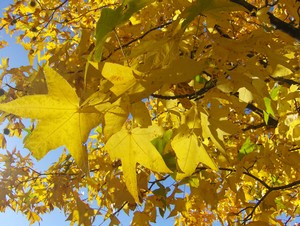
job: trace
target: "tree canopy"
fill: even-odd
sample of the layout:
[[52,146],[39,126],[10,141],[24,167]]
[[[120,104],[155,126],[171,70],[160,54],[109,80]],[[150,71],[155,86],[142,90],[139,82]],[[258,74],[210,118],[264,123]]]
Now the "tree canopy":
[[[151,225],[160,217],[173,217],[176,225],[195,225],[210,224],[216,220],[224,224],[281,225],[287,224],[300,215],[299,187],[300,183],[300,97],[299,93],[300,75],[300,1],[296,0],[138,0],[15,0],[0,18],[0,28],[14,36],[27,52],[30,65],[12,69],[7,58],[2,59],[0,82],[1,87],[0,122],[6,126],[0,137],[2,149],[6,149],[6,136],[24,136],[23,144],[32,154],[25,156],[18,150],[0,152],[0,212],[10,208],[26,215],[30,223],[41,221],[43,214],[51,212],[55,207],[63,210],[71,224],[92,225],[95,219],[101,218],[113,225],[121,224],[118,217],[121,212],[132,216],[132,225]],[[57,162],[43,172],[35,168],[32,157],[40,160],[50,151],[64,146],[65,150]],[[0,48],[9,44],[0,39]],[[79,193],[82,188],[87,189],[86,196]]]

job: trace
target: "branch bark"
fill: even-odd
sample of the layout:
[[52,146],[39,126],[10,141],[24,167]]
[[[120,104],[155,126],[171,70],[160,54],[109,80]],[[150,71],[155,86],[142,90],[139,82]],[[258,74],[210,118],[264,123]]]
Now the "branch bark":
[[[252,174],[247,170],[246,170],[242,173],[245,175],[252,178],[258,182],[264,187],[267,189],[266,193],[258,200],[257,201],[254,206],[249,206],[244,208],[236,214],[238,215],[240,214],[247,209],[251,208],[252,209],[250,213],[246,215],[243,221],[244,225],[245,224],[252,219],[255,212],[258,207],[266,198],[272,191],[277,191],[282,190],[291,189],[295,187],[300,185],[300,180],[289,183],[289,184],[278,186],[273,187],[269,185],[265,182],[256,176]],[[236,172],[236,169],[230,168],[224,168],[220,167],[219,170],[222,171]],[[195,172],[195,173],[199,173],[201,171],[209,169],[210,168],[204,167],[198,167]]]
[[[278,30],[279,30],[300,41],[300,29],[297,28],[293,26],[293,25],[283,21],[275,16],[274,15],[273,13],[269,12],[267,12],[268,18],[269,16],[270,24],[272,24]],[[229,0],[244,7],[246,9],[252,14],[250,15],[256,16],[256,13],[259,9],[253,5],[249,3],[244,0]]]

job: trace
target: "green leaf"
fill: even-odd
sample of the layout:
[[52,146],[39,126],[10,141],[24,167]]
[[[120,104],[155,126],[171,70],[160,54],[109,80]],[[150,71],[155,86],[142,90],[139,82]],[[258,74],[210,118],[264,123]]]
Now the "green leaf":
[[193,177],[188,178],[189,185],[192,187],[197,188],[199,187],[200,183],[199,177],[191,176]]
[[207,82],[207,80],[201,75],[199,74],[195,76],[195,80],[198,84],[199,83],[203,84]]
[[96,61],[100,61],[101,59],[103,47],[106,38],[108,34],[112,31],[118,26],[122,24],[128,20],[133,14],[137,12],[144,7],[152,2],[154,0],[142,0],[138,1],[132,0],[125,0],[122,4],[114,10],[110,8],[104,8],[101,12],[101,16],[98,21],[96,27],[96,45],[95,49],[94,58]]
[[265,123],[268,124],[269,116],[269,114],[265,111],[263,109],[263,114]]
[[264,99],[265,107],[266,107],[266,111],[269,115],[270,114],[275,117],[275,115],[271,105],[271,99],[267,97],[262,98]]
[[252,143],[249,137],[248,137],[244,143],[243,144],[239,151],[238,155],[238,159],[240,160],[245,156],[249,154],[254,151],[255,147],[256,149],[256,144]]
[[176,171],[177,165],[177,161],[175,153],[171,152],[170,152],[166,154],[165,154],[162,156],[164,160],[164,161],[169,169],[172,171]]
[[96,61],[100,61],[102,54],[102,50],[105,39],[108,33],[112,31],[120,22],[121,17],[120,16],[122,9],[122,5],[115,10],[108,8],[104,8],[101,13],[101,16],[97,23],[96,28],[96,45],[94,57]]
[[281,86],[279,85],[275,87],[276,86],[274,86],[270,93],[270,96],[272,100],[275,100],[277,97],[281,88]]
[[164,152],[165,147],[170,140],[173,134],[173,131],[171,130],[166,131],[163,135],[163,136],[158,137],[152,140],[151,142],[156,148],[159,152],[161,154],[165,153]]
[[265,97],[263,98],[266,109],[266,111],[263,111],[264,116],[264,120],[266,124],[268,124],[268,120],[270,115],[274,116],[275,118],[275,115],[271,105],[271,99],[267,97]]

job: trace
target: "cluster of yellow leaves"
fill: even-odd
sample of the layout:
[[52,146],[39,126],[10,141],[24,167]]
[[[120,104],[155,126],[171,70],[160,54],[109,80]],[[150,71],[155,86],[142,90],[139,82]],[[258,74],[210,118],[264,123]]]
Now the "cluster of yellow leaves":
[[[122,211],[129,215],[133,211],[132,225],[145,225],[156,221],[157,210],[161,216],[177,217],[175,223],[190,225],[212,222],[216,219],[224,223],[236,222],[276,224],[278,216],[283,212],[292,217],[299,214],[298,202],[300,130],[299,109],[300,104],[299,91],[299,48],[293,37],[281,27],[272,27],[271,13],[293,31],[299,23],[294,7],[299,7],[298,3],[283,1],[272,6],[264,1],[208,1],[170,0],[78,1],[21,0],[8,7],[0,20],[0,26],[11,34],[18,33],[18,40],[28,52],[31,65],[36,57],[41,66],[29,66],[10,69],[7,58],[2,60],[1,83],[3,87],[0,108],[3,113],[0,118],[10,134],[0,134],[1,147],[5,148],[6,136],[21,135],[22,130],[28,131],[23,143],[35,159],[41,159],[51,150],[64,146],[70,154],[63,154],[58,161],[42,173],[34,170],[29,156],[25,157],[16,152],[0,154],[3,170],[0,174],[1,185],[0,202],[1,212],[9,206],[26,214],[31,223],[41,220],[40,215],[51,211],[56,207],[64,210],[72,224],[91,225],[98,215],[111,220],[111,225],[120,223],[117,214]],[[22,122],[23,118],[35,119],[37,123],[26,129]],[[88,187],[88,192],[83,198],[80,194],[80,189]],[[10,85],[6,87],[3,81],[10,81]],[[0,48],[6,44],[1,40]]]

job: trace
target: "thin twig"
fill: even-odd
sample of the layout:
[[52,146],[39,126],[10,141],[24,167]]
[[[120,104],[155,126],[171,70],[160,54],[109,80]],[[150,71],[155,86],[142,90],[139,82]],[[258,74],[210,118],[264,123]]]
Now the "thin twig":
[[123,49],[123,48],[118,35],[115,29],[114,30],[113,29],[114,33],[119,45],[119,47],[121,50],[122,54],[125,60],[126,58],[127,61],[127,65],[129,66],[128,58],[127,60],[124,52]]
[[255,212],[257,208],[268,195],[269,195],[272,190],[268,190],[263,196],[263,197],[258,200],[258,201],[254,206],[249,214],[245,217],[243,221],[245,223],[243,224],[248,223],[246,222],[252,219]]
[[142,39],[151,32],[158,29],[162,28],[172,23],[173,22],[171,19],[170,21],[166,23],[150,29],[147,31],[142,35],[132,40],[125,44],[120,47],[115,48],[112,52],[108,53],[110,54],[101,60],[104,61],[111,57],[112,54],[117,51],[121,49],[121,47],[123,48],[127,47],[133,43],[137,41]]
[[147,189],[150,190],[151,190],[154,185],[159,182],[164,181],[170,177],[170,175],[167,175],[167,176],[161,179],[159,179],[152,181],[147,182],[150,184],[151,184],[149,188]]
[[[296,28],[296,27],[289,23],[287,23],[273,15],[271,12],[267,12],[267,14],[269,18],[271,24],[275,26],[275,29],[279,30],[298,40],[300,40],[300,29]],[[244,0],[230,0],[230,1],[240,5],[242,6],[250,12],[253,13],[250,15],[256,16],[256,13],[259,9],[253,5],[249,3]]]
[[108,219],[112,217],[113,216],[114,216],[122,210],[125,206],[126,205],[128,204],[128,201],[125,201],[120,208],[119,208],[111,214],[109,215],[110,216],[103,220],[103,221],[99,226],[103,225],[106,221]]
[[206,93],[211,89],[215,87],[217,83],[216,84],[217,80],[211,80],[213,81],[208,81],[203,88],[193,93],[189,94],[178,95],[172,96],[168,96],[156,94],[151,94],[151,96],[152,96],[159,99],[168,99],[166,100],[178,99],[185,98],[197,100],[199,99]]
[[[267,190],[267,191],[258,201],[254,206],[249,206],[243,209],[237,213],[237,215],[247,209],[252,208],[251,212],[244,218],[244,224],[248,221],[252,219],[255,212],[257,208],[269,194],[273,191],[283,190],[288,189],[294,188],[296,186],[300,185],[300,180],[296,181],[290,183],[285,185],[272,187],[270,186],[265,182],[259,178],[252,174],[246,170],[243,173],[242,171],[243,174],[248,176],[252,178],[264,186]],[[219,167],[221,168],[218,169],[222,171],[236,172],[236,169]],[[203,170],[207,170],[209,168],[205,167],[200,167],[196,169],[196,172],[199,172]]]

